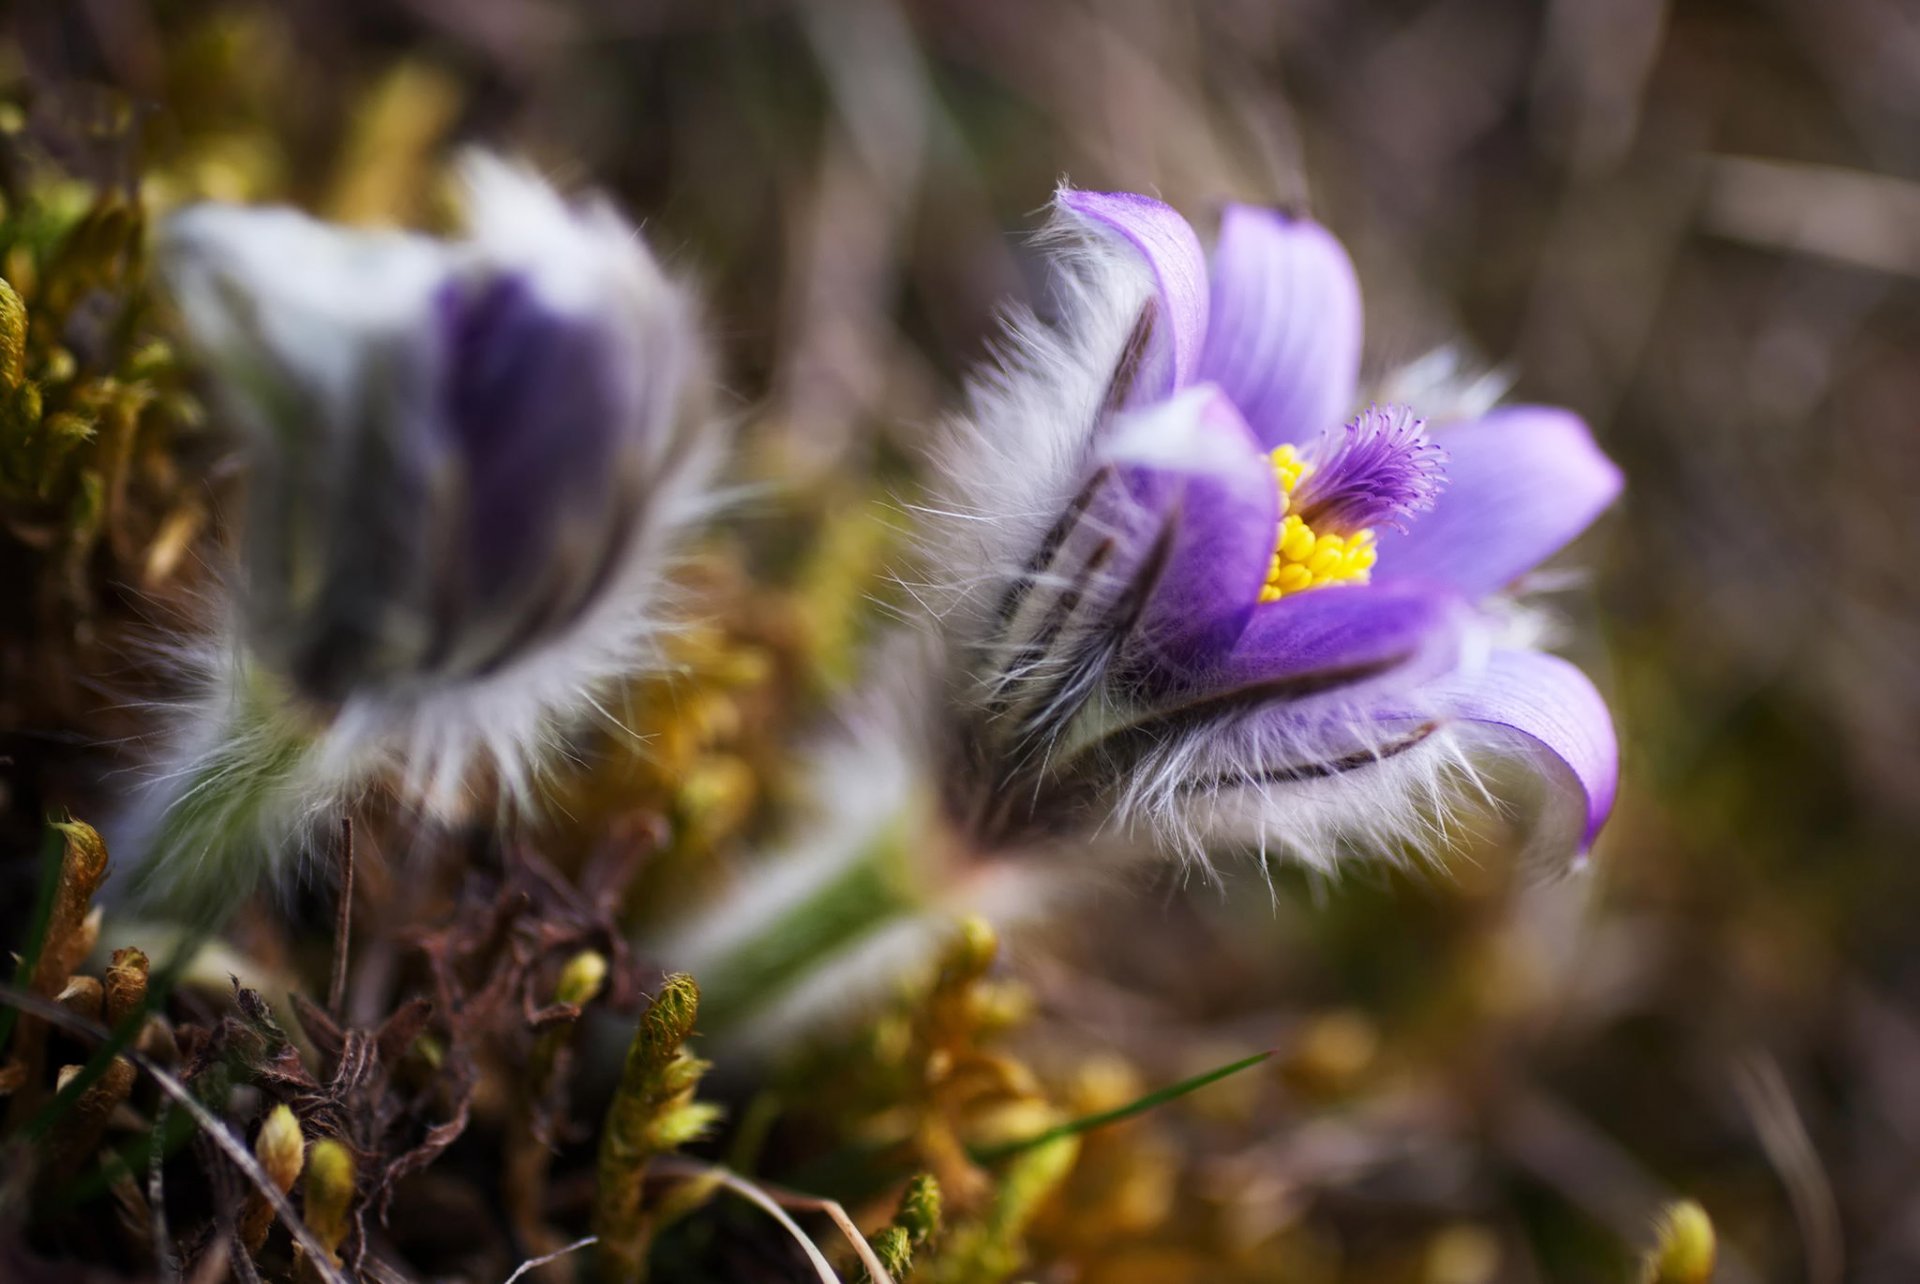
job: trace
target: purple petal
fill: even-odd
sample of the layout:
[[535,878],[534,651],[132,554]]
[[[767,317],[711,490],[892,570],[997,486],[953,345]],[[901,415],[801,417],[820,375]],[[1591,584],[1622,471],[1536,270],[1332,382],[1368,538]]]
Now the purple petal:
[[1157,200],[1137,194],[1087,192],[1068,189],[1058,194],[1058,203],[1068,213],[1128,242],[1146,261],[1156,279],[1159,307],[1141,374],[1135,384],[1132,404],[1142,404],[1162,398],[1193,381],[1205,339],[1208,320],[1208,291],[1205,254],[1191,226],[1177,211]]
[[1351,689],[1381,680],[1401,681],[1434,676],[1452,665],[1457,601],[1451,594],[1412,584],[1395,586],[1348,585],[1311,589],[1258,607],[1224,665],[1211,676],[1210,686],[1303,681],[1303,694]]
[[1542,761],[1578,799],[1577,816],[1565,829],[1578,837],[1578,850],[1585,854],[1612,810],[1617,785],[1618,749],[1613,723],[1605,703],[1584,672],[1559,657],[1533,651],[1495,650],[1482,670],[1443,682],[1436,690],[1442,708],[1459,717],[1522,736],[1530,747],[1542,753]]
[[1113,527],[1132,551],[1128,562],[1137,563],[1168,521],[1172,523],[1167,558],[1136,627],[1155,662],[1182,672],[1216,664],[1245,628],[1264,584],[1278,529],[1278,492],[1270,462],[1229,400],[1217,388],[1205,385],[1187,390],[1160,405],[1117,418],[1104,456],[1123,482],[1112,502],[1095,509],[1094,518]]
[[1318,224],[1265,209],[1235,205],[1225,211],[1212,265],[1211,308],[1198,376],[1218,382],[1235,401],[1261,441],[1270,447],[1288,443],[1305,445],[1345,418],[1355,402],[1362,333],[1361,299],[1352,263],[1340,243]]
[[1472,597],[1497,590],[1548,558],[1585,529],[1617,496],[1623,483],[1619,469],[1597,448],[1583,422],[1572,413],[1556,408],[1520,406],[1495,411],[1479,421],[1444,428],[1433,435],[1447,453],[1447,489],[1405,533],[1381,531],[1376,581],[1418,579],[1451,584]]
[[463,465],[468,507],[469,590],[484,601],[510,597],[536,576],[549,574],[561,528],[597,520],[608,493],[617,433],[625,418],[618,407],[604,335],[588,321],[551,309],[521,275],[507,274],[480,282],[451,282],[437,301],[447,349],[442,407],[451,445]]

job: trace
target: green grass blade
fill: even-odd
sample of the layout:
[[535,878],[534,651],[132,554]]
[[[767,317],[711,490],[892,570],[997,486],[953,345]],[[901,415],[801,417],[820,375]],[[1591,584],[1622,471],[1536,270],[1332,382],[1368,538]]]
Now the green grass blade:
[[971,1157],[978,1163],[997,1162],[1063,1137],[1080,1134],[1133,1117],[1262,1063],[1274,1055],[1270,1049],[1215,1068],[1147,1094],[1119,1107],[1066,1122],[1031,1136],[995,1145],[975,1148],[970,1151]]

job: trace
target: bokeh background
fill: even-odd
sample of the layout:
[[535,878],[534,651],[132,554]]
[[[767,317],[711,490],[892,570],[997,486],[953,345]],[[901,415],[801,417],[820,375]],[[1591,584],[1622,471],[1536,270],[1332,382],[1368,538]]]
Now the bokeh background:
[[[1631,477],[1626,502],[1566,560],[1585,571],[1558,594],[1573,649],[1613,698],[1627,762],[1620,809],[1588,870],[1543,885],[1518,878],[1496,852],[1464,852],[1430,875],[1355,872],[1327,885],[1245,871],[1219,888],[1174,880],[1014,951],[1007,967],[1034,999],[1017,1046],[1058,1091],[1103,1101],[1271,1046],[1280,1062],[1091,1140],[1079,1174],[1033,1226],[1026,1278],[1053,1281],[1591,1281],[1628,1279],[1662,1202],[1691,1194],[1720,1228],[1722,1281],[1920,1280],[1920,289],[1920,11],[1900,0],[922,0],[634,0],[295,0],[275,5],[75,0],[14,8],[6,135],[85,184],[143,185],[155,209],[197,196],[291,201],[343,219],[434,224],[442,216],[436,166],[465,140],[517,149],[565,180],[609,190],[672,264],[704,282],[752,478],[799,480],[746,510],[731,536],[739,564],[777,582],[790,547],[860,540],[837,517],[872,512],[877,530],[1005,299],[1041,296],[1040,261],[1025,242],[1056,182],[1157,192],[1201,223],[1226,199],[1302,206],[1335,228],[1357,258],[1369,313],[1369,367],[1381,373],[1444,344],[1515,377],[1516,396],[1575,407]],[[132,535],[67,552],[43,515],[10,508],[0,603],[0,819],[24,866],[44,808],[85,805],[121,619],[140,617],[141,569],[163,582],[219,513],[196,500]],[[172,494],[211,495],[224,483],[217,435],[174,435]],[[767,696],[773,738],[803,735],[824,696]],[[757,758],[722,752],[709,791]]]

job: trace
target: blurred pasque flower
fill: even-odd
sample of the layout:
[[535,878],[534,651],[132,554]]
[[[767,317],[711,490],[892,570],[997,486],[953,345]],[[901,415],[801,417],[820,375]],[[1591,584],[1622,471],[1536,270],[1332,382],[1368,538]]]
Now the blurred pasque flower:
[[[789,991],[801,1009],[924,948],[914,917],[961,911],[1024,917],[1094,875],[1163,852],[1203,862],[1222,845],[1329,866],[1356,852],[1401,859],[1435,848],[1461,802],[1477,795],[1526,812],[1529,852],[1562,860],[1588,849],[1613,803],[1617,750],[1606,706],[1579,669],[1528,646],[1533,631],[1505,590],[1582,531],[1618,494],[1622,477],[1570,412],[1523,406],[1431,426],[1406,406],[1357,404],[1362,312],[1354,270],[1339,243],[1319,225],[1260,208],[1230,207],[1210,257],[1180,214],[1148,197],[1063,190],[1049,232],[1059,270],[1056,321],[1015,317],[995,368],[979,378],[940,465],[945,491],[928,515],[925,635],[893,698],[862,714],[869,749],[820,787],[832,799],[839,833],[743,895],[740,915],[691,935],[678,965],[714,970],[772,923],[846,912],[848,878],[894,848],[880,914],[830,968]],[[871,794],[881,780],[900,781],[899,807],[877,806]]]
[[569,203],[531,173],[484,155],[464,164],[466,235],[456,240],[330,226],[291,210],[204,205],[177,214],[161,240],[161,263],[228,416],[247,433],[251,501],[225,634],[200,658],[204,689],[185,717],[156,784],[130,821],[148,890],[175,899],[238,847],[272,856],[308,822],[389,773],[413,804],[445,817],[460,812],[484,767],[507,798],[524,801],[547,754],[620,678],[652,662],[666,558],[678,533],[705,509],[718,447],[693,301],[604,202]]

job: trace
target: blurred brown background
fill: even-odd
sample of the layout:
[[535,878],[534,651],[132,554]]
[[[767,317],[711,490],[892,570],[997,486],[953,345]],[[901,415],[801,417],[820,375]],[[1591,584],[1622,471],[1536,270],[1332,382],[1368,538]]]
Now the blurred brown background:
[[[763,471],[845,480],[900,475],[992,327],[996,303],[1040,286],[1024,240],[1056,182],[1156,191],[1204,226],[1222,199],[1303,204],[1342,235],[1360,264],[1377,370],[1450,342],[1517,377],[1516,396],[1576,407],[1631,477],[1627,501],[1582,548],[1592,579],[1562,601],[1617,708],[1628,765],[1620,810],[1585,876],[1526,890],[1489,859],[1438,879],[1359,875],[1327,888],[1285,880],[1276,906],[1258,876],[1119,907],[1032,966],[1050,1032],[1079,1047],[1118,1046],[1154,1080],[1280,1041],[1291,1057],[1286,1090],[1195,1105],[1174,1187],[1149,1194],[1137,1226],[1057,1225],[1093,1280],[1620,1280],[1660,1201],[1687,1192],[1713,1212],[1726,1244],[1722,1280],[1899,1281],[1920,1277],[1920,517],[1920,9],[1902,0],[1378,0],[545,3],[528,0],[300,0],[280,5],[74,0],[18,10],[15,78],[35,96],[34,126],[79,174],[152,177],[161,198],[286,198],[345,217],[433,218],[423,164],[460,139],[503,143],[616,195],[675,264],[709,284],[712,320]],[[83,127],[111,87],[139,106],[135,137]]]

